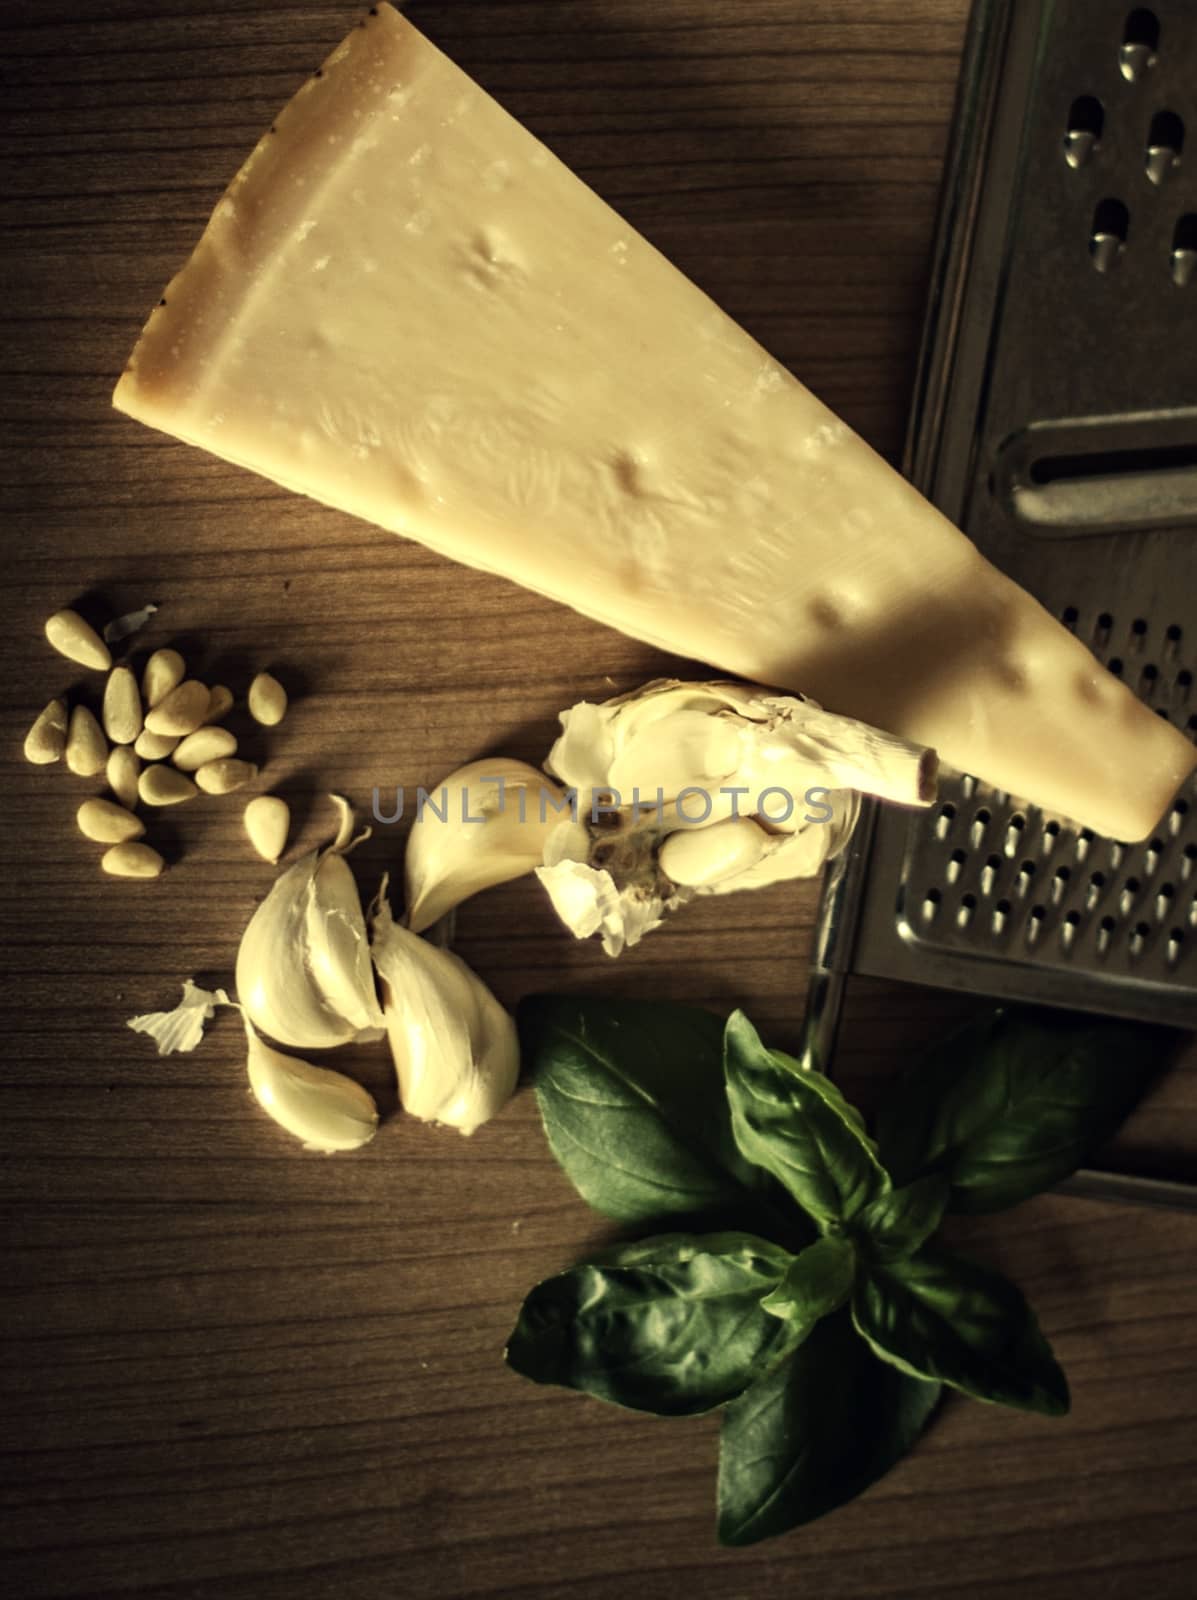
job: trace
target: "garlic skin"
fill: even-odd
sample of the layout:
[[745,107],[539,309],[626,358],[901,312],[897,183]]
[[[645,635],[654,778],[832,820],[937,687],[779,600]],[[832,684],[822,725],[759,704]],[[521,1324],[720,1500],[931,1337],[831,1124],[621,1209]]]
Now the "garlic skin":
[[665,912],[673,907],[658,897],[619,887],[609,870],[595,868],[584,862],[565,861],[537,869],[537,875],[560,919],[576,938],[585,939],[598,933],[605,953],[614,959],[662,923]]
[[218,1008],[234,1005],[224,989],[205,990],[188,979],[183,982],[181,1003],[171,1011],[146,1013],[127,1019],[127,1026],[135,1032],[145,1033],[154,1040],[159,1056],[182,1052],[191,1052],[202,1042],[205,1024],[213,1018]]
[[461,903],[481,891],[529,874],[541,864],[547,840],[565,813],[565,795],[545,774],[525,763],[502,757],[468,763],[447,776],[430,792],[437,808],[425,806],[412,825],[406,848],[405,875],[408,926],[416,933],[422,932]]
[[690,899],[693,890],[670,883],[658,868],[655,836],[647,831],[620,834],[594,830],[583,824],[564,823],[555,831],[545,850],[545,863],[536,873],[562,923],[580,940],[599,934],[604,952],[614,959],[662,923],[665,915]]
[[352,817],[345,801],[335,798],[343,813],[337,839],[324,852],[310,851],[281,874],[245,929],[237,955],[235,985],[248,1020],[278,1042],[297,1048],[328,1048],[362,1037],[378,1037],[384,1021],[376,998],[365,921],[356,885],[342,854],[351,846]]
[[519,1073],[519,1045],[514,1022],[483,983],[455,954],[438,948],[394,920],[386,901],[385,880],[372,917],[372,954],[381,982],[385,1023],[397,1073],[400,1099],[405,1110],[418,1118],[454,1127],[467,1136],[494,1116],[514,1093]]
[[368,1092],[350,1077],[284,1054],[262,1041],[247,1018],[247,1065],[250,1088],[257,1103],[274,1121],[303,1143],[306,1149],[329,1154],[359,1149],[375,1137],[379,1120],[378,1107]]

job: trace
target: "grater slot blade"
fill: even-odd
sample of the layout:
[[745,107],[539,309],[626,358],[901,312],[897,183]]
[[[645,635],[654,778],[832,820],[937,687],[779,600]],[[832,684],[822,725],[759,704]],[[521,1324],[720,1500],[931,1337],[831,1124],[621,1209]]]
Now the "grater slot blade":
[[1086,538],[1093,534],[1190,524],[1197,535],[1197,410],[1164,413],[1149,411],[1123,418],[1090,417],[1035,423],[1011,436],[1000,448],[993,473],[993,494],[1011,518],[1039,537]]

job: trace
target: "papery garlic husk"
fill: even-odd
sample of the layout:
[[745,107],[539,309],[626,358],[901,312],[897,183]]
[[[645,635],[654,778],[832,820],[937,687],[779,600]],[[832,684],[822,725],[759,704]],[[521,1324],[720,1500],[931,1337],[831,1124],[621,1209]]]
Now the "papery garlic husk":
[[379,1123],[378,1108],[367,1090],[346,1075],[320,1067],[277,1050],[260,1039],[249,1020],[245,1019],[247,1042],[247,1067],[251,1092],[261,1108],[308,1149],[330,1154],[358,1149],[374,1137]]
[[430,792],[434,805],[424,805],[413,824],[406,847],[405,870],[408,927],[420,933],[475,893],[531,873],[542,861],[546,841],[568,810],[563,792],[541,770],[504,756],[468,763],[445,778]]
[[468,1135],[493,1117],[513,1094],[519,1074],[519,1046],[514,1021],[464,961],[393,920],[386,898],[385,880],[372,915],[372,956],[381,981],[384,1019],[397,1073],[400,1099],[405,1110],[418,1118],[451,1126]]
[[172,1011],[146,1013],[127,1019],[127,1026],[134,1031],[147,1034],[154,1040],[159,1056],[195,1050],[203,1039],[205,1024],[213,1018],[218,1008],[235,1006],[224,989],[206,990],[189,979],[183,981],[181,1002]]
[[337,839],[324,851],[311,851],[281,874],[243,933],[236,964],[236,989],[248,1019],[264,1033],[286,1045],[299,1048],[327,1048],[358,1039],[380,1037],[384,1019],[376,997],[364,916],[358,891],[343,854],[352,845],[352,815],[346,802],[334,796],[343,813]]
[[605,954],[615,958],[661,924],[666,914],[690,899],[694,890],[671,883],[658,868],[656,839],[648,830],[622,834],[595,829],[581,822],[560,824],[551,837],[545,851],[545,863],[536,873],[562,923],[580,940],[599,935]]
[[[693,818],[698,825],[736,814],[754,815],[761,794],[785,792],[799,807],[809,789],[852,790],[901,803],[927,805],[935,798],[938,760],[934,752],[860,723],[825,711],[812,700],[735,682],[683,683],[677,680],[658,680],[599,705],[583,702],[560,715],[563,731],[546,760],[546,769],[578,793],[583,811],[589,811],[593,797],[608,791],[619,796],[625,826],[653,826]],[[680,814],[673,803],[688,788],[710,797],[710,811],[701,817],[702,802],[690,795]],[[665,809],[652,815],[659,791]],[[638,794],[640,816],[628,812]]]

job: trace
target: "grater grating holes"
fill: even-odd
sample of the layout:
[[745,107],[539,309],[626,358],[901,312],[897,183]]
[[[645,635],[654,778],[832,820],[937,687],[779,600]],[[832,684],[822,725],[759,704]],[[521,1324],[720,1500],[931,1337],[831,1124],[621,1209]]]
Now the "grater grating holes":
[[1126,249],[1130,230],[1130,213],[1125,203],[1115,197],[1105,197],[1095,208],[1089,244],[1089,249],[1093,267],[1100,273],[1108,273],[1117,266]]
[[1071,107],[1063,144],[1065,159],[1071,168],[1078,169],[1087,164],[1100,148],[1100,142],[1104,127],[1104,109],[1100,101],[1095,96],[1086,94],[1078,97]]
[[1145,157],[1145,170],[1150,181],[1158,187],[1164,183],[1179,168],[1185,140],[1185,126],[1183,121],[1174,111],[1160,110],[1154,115],[1149,132]]
[[1118,57],[1120,70],[1126,80],[1133,83],[1156,66],[1161,32],[1159,20],[1153,11],[1146,8],[1137,8],[1127,16]]
[[1171,256],[1171,269],[1173,282],[1177,287],[1186,288],[1197,276],[1197,213],[1187,213],[1178,219],[1174,232]]
[[[918,937],[936,945],[1012,955],[1010,940],[1038,964],[1070,966],[1079,961],[1100,959],[1104,971],[1179,980],[1194,953],[1194,939],[1181,946],[1171,939],[1172,927],[1197,926],[1197,895],[1190,900],[1189,885],[1197,886],[1197,843],[1190,831],[1196,819],[1191,796],[1179,798],[1150,841],[1131,845],[1098,837],[1090,827],[1077,829],[974,779],[945,774],[942,798],[921,845],[915,845],[908,868],[917,871],[923,897]],[[1184,698],[1191,693],[1193,663],[1184,659],[1185,630],[1178,621],[1156,621],[1140,606],[1117,612],[1076,603],[1056,608],[1062,622],[1123,676],[1144,702],[1182,722]],[[1187,715],[1190,732],[1197,730],[1197,712]]]

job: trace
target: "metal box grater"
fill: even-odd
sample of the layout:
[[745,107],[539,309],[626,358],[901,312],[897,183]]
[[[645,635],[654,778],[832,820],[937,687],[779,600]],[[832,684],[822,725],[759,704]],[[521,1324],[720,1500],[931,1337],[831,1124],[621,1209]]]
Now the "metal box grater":
[[[967,42],[907,454],[906,474],[1002,568],[1041,600],[1160,713],[1197,737],[1197,293],[1197,2],[1162,0],[1149,12],[1117,0],[976,0]],[[830,1062],[845,977],[853,973],[1197,1027],[1197,782],[1189,786],[1147,844],[1125,845],[1073,827],[967,777],[947,776],[929,814],[871,807],[823,900],[807,1023],[807,1052]]]

